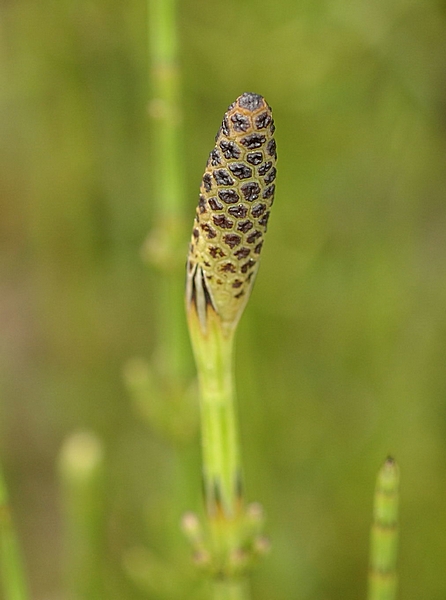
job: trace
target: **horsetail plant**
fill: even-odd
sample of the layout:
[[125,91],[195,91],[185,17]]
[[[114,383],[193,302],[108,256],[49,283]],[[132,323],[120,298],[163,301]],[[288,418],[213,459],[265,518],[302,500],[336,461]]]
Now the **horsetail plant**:
[[371,533],[368,600],[395,600],[397,584],[396,567],[398,535],[399,470],[394,458],[388,457],[378,474],[375,492],[374,507],[374,515]]
[[271,109],[261,96],[253,93],[243,93],[229,108],[217,133],[215,146],[210,154],[202,180],[187,264],[186,306],[189,330],[199,378],[204,494],[210,537],[208,550],[199,525],[189,514],[183,525],[200,558],[219,580],[215,588],[215,598],[246,598],[245,582],[240,579],[254,556],[266,548],[259,530],[262,514],[258,505],[244,506],[242,470],[239,447],[233,376],[233,351],[235,331],[250,294],[258,268],[263,241],[274,196],[276,171],[276,147]]

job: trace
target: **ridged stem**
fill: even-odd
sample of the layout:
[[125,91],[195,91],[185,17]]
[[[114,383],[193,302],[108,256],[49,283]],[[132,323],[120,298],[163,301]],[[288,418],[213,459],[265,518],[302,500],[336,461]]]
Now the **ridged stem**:
[[240,513],[242,498],[242,477],[235,406],[235,392],[233,376],[233,357],[234,335],[232,331],[226,332],[222,329],[220,321],[216,314],[210,309],[206,333],[202,332],[195,310],[192,308],[189,315],[190,331],[197,367],[200,391],[201,431],[203,462],[203,473],[207,513],[212,519],[220,514],[232,520]]
[[238,577],[241,558],[240,553],[244,517],[242,470],[239,446],[233,370],[234,329],[223,329],[219,316],[210,307],[207,314],[206,331],[204,332],[193,305],[188,312],[189,328],[197,367],[200,391],[201,429],[203,468],[203,483],[207,518],[212,541],[212,554],[213,570],[216,576],[214,584],[214,600],[245,600],[249,598],[246,579]]
[[4,600],[28,600],[29,596],[26,580],[22,563],[22,558],[11,515],[7,490],[3,474],[0,467],[0,563],[2,587]]
[[176,19],[176,0],[149,0],[148,5],[150,65],[152,90],[149,111],[152,120],[151,139],[152,143],[151,164],[153,199],[155,204],[154,227],[147,244],[148,257],[160,270],[158,297],[159,309],[159,344],[157,356],[161,372],[175,382],[181,382],[186,373],[187,363],[183,350],[187,345],[183,314],[183,280],[180,274],[183,266],[183,251],[178,250],[182,240],[182,228],[183,192],[184,188],[180,158],[181,134],[181,123],[179,70],[177,65],[178,45]]
[[399,479],[399,470],[397,464],[392,458],[387,458],[378,475],[374,501],[374,516],[371,533],[370,559],[368,600],[395,600],[397,587],[396,561],[397,559],[398,527]]

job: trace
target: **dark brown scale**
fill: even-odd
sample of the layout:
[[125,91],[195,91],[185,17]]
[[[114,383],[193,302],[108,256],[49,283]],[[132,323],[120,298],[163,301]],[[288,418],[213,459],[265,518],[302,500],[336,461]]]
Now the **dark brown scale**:
[[230,186],[234,184],[234,181],[227,170],[225,169],[218,169],[213,172],[213,176],[217,184],[217,185],[226,186]]
[[225,158],[229,160],[230,159],[238,159],[241,155],[241,151],[238,147],[234,142],[225,140],[221,140],[219,144]]
[[211,176],[209,173],[205,173],[203,177],[203,183],[204,187],[207,192],[210,192],[212,188],[212,183]]
[[270,129],[270,133],[273,134],[274,134],[275,130],[275,125],[273,120],[271,123]]
[[218,200],[216,197],[211,197],[210,199],[209,197],[208,203],[212,210],[216,211],[217,210],[222,210],[224,207]]
[[258,173],[260,176],[264,176],[272,166],[272,162],[270,161],[269,161],[258,167]]
[[250,253],[250,249],[245,247],[242,247],[234,253],[234,257],[235,255],[239,260],[247,257]]
[[276,176],[276,168],[273,167],[271,170],[264,179],[264,181],[266,184],[270,184],[271,183],[275,180]]
[[235,234],[227,234],[223,236],[223,240],[229,247],[233,248],[238,245],[239,245],[241,241],[241,237],[239,235]]
[[255,200],[259,197],[261,190],[259,184],[256,182],[249,182],[242,185],[240,189],[245,199],[246,200],[251,202]]
[[265,189],[262,195],[262,198],[267,199],[271,198],[274,194],[275,190],[275,184],[272,184],[272,185]]
[[199,233],[198,229],[194,228],[193,231],[193,235],[196,239],[197,238],[199,237]]
[[228,272],[235,273],[236,271],[236,267],[233,263],[229,262],[220,266],[220,271],[223,272]]
[[239,201],[239,196],[235,190],[233,189],[228,189],[226,190],[220,190],[218,191],[218,195],[221,200],[227,204],[233,204]]
[[266,206],[265,204],[261,203],[254,206],[251,211],[251,214],[256,218],[260,217],[265,211],[267,207]]
[[211,153],[209,158],[209,162],[211,165],[212,166],[217,166],[221,164],[221,159],[219,151],[215,148],[213,149]]
[[267,152],[270,156],[274,156],[276,159],[276,143],[274,138],[268,142],[266,150],[267,150]]
[[[248,149],[255,149],[260,147],[265,143],[266,137],[262,134],[254,133],[242,138],[241,143]],[[269,142],[268,146],[271,144]]]
[[236,206],[230,207],[228,209],[228,213],[237,218],[244,218],[246,217],[248,213],[248,208],[241,204]]
[[221,128],[221,132],[226,136],[229,136],[230,133],[229,129],[229,125],[226,117],[224,117]]
[[[202,214],[207,212],[206,204],[206,200],[205,196],[201,195],[199,197],[198,209],[201,215]],[[198,219],[195,220],[198,222]]]
[[260,225],[266,227],[269,219],[270,213],[268,212],[264,214],[259,221],[258,221]]
[[244,232],[242,233],[247,233],[249,230],[253,228],[253,224],[251,221],[247,220],[245,221],[239,222],[237,226],[237,230]]
[[211,226],[206,223],[204,223],[200,225],[200,226],[203,231],[207,232],[207,238],[210,239],[217,237],[217,233],[215,231]]
[[249,163],[255,166],[263,162],[263,153],[261,152],[255,152],[251,153],[248,153],[246,158]]
[[270,123],[272,119],[270,115],[266,112],[265,112],[257,116],[255,120],[255,124],[257,129],[263,129],[267,127]]
[[236,279],[232,285],[233,288],[239,288],[243,285],[243,281]]
[[255,243],[258,238],[262,236],[262,233],[259,231],[257,230],[255,231],[247,237],[247,243],[251,244]]
[[252,169],[244,164],[242,163],[232,163],[228,165],[230,170],[234,176],[241,180],[250,178],[252,175]]
[[241,272],[246,274],[248,270],[254,267],[256,263],[256,260],[250,258],[247,263],[243,264],[241,268]]
[[220,247],[214,246],[209,246],[208,249],[209,254],[214,258],[221,258],[226,256],[226,255]]
[[254,251],[256,254],[260,254],[263,244],[263,240],[255,247]]
[[207,267],[211,267],[211,265],[208,261],[204,261],[204,265]]
[[236,113],[230,117],[233,124],[233,128],[235,132],[245,132],[250,128],[250,124],[249,119],[245,116],[239,113]]
[[247,284],[248,283],[250,282],[254,274],[255,273],[251,271],[247,277],[246,280]]
[[224,214],[220,214],[216,215],[213,215],[212,218],[215,225],[223,229],[232,229],[234,224],[234,222],[226,217]]
[[242,291],[235,295],[234,297],[238,299],[238,298],[242,297],[245,293],[243,289]]

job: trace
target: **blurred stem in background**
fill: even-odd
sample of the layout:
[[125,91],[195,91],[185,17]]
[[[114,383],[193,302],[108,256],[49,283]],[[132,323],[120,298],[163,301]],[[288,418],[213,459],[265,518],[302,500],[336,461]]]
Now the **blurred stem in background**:
[[189,347],[184,316],[184,250],[186,243],[183,214],[184,196],[184,184],[180,158],[181,150],[181,119],[179,70],[177,64],[178,48],[176,18],[176,2],[172,0],[149,0],[148,7],[151,95],[149,114],[151,118],[151,158],[150,171],[152,176],[151,193],[149,201],[153,206],[153,227],[144,245],[143,254],[148,263],[157,270],[156,292],[157,310],[157,340],[152,361],[134,358],[125,367],[124,375],[134,406],[138,413],[150,426],[173,442],[190,440],[196,430],[197,418],[197,404],[194,395],[190,393],[190,368]]
[[170,383],[181,386],[187,375],[188,362],[186,349],[188,345],[184,320],[183,303],[184,277],[182,273],[184,254],[180,244],[185,240],[183,228],[184,185],[180,158],[181,136],[180,83],[177,61],[178,47],[176,16],[176,0],[149,0],[148,6],[152,93],[148,111],[152,119],[151,163],[153,197],[155,204],[154,227],[146,243],[146,256],[159,270],[159,293],[158,297],[159,311],[157,365],[161,375],[169,378]]
[[29,600],[27,585],[22,563],[21,553],[12,520],[9,503],[9,499],[3,474],[0,466],[0,555],[1,587],[3,590],[3,596],[5,600]]
[[104,460],[102,443],[94,434],[86,432],[77,432],[67,438],[62,448],[59,459],[59,470],[62,486],[62,503],[64,522],[64,542],[67,550],[66,561],[66,574],[68,591],[75,598],[105,598],[103,565],[104,549]]
[[396,600],[397,578],[396,569],[398,534],[399,473],[399,468],[393,458],[389,457],[380,470],[377,479],[374,502],[374,515],[371,536],[368,600]]
[[[124,376],[134,407],[141,418],[170,444],[168,489],[163,490],[165,497],[163,505],[164,542],[171,552],[167,559],[160,557],[156,551],[134,548],[125,553],[123,563],[125,571],[136,586],[150,596],[154,594],[167,600],[185,597],[185,579],[172,558],[174,548],[178,539],[178,507],[192,480],[185,444],[190,442],[197,430],[198,414],[195,386],[191,384],[191,364],[184,312],[184,259],[186,243],[183,214],[184,198],[184,182],[181,158],[181,137],[182,123],[178,59],[177,0],[148,0],[148,26],[151,92],[148,108],[151,121],[150,136],[151,158],[150,168],[151,184],[149,200],[153,210],[153,226],[144,245],[143,254],[149,265],[156,269],[157,336],[153,357],[150,361],[136,357],[127,363]],[[181,456],[174,453],[175,448],[178,443],[183,444]]]

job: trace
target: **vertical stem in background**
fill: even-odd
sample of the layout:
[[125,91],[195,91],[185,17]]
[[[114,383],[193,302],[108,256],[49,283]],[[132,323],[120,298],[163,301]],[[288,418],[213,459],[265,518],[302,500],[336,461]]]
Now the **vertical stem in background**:
[[371,533],[370,562],[368,600],[395,600],[396,596],[397,582],[396,567],[398,535],[399,470],[395,460],[389,457],[385,462],[378,475],[375,493],[374,506],[374,515]]
[[103,447],[97,437],[88,432],[77,432],[66,439],[61,451],[59,461],[59,470],[62,487],[62,505],[64,521],[64,540],[67,550],[66,563],[68,591],[76,598],[103,598],[106,593],[104,586],[104,575],[102,567],[102,558],[104,554],[103,479]]
[[0,467],[0,561],[1,583],[3,591],[3,596],[5,600],[27,600],[29,596],[20,553],[18,542],[12,521],[9,504],[9,500],[3,474]]
[[159,302],[160,312],[158,357],[160,370],[173,383],[181,383],[185,376],[187,366],[184,351],[187,346],[183,309],[184,280],[181,271],[184,259],[184,251],[178,251],[182,238],[183,187],[180,151],[181,112],[179,98],[179,70],[177,64],[178,46],[176,20],[176,0],[149,0],[148,7],[152,93],[149,110],[152,121],[152,160],[151,171],[153,175],[152,185],[156,208],[154,218],[155,226],[149,238],[147,246],[149,258],[161,271],[159,287]]

